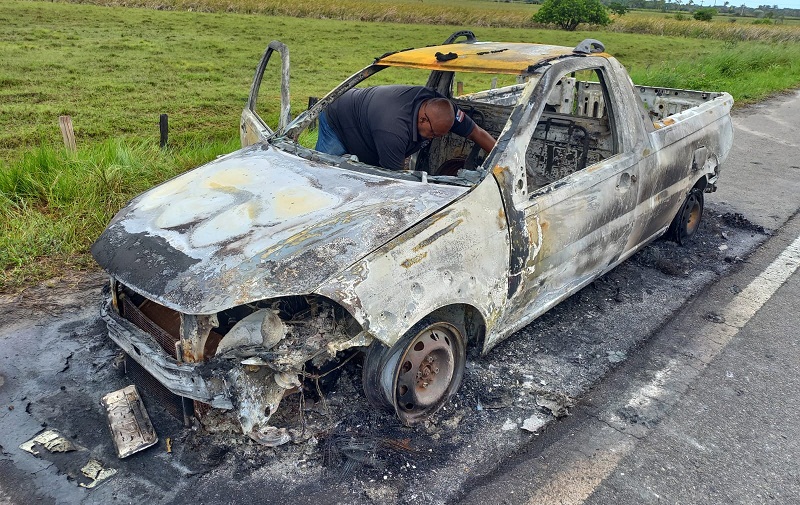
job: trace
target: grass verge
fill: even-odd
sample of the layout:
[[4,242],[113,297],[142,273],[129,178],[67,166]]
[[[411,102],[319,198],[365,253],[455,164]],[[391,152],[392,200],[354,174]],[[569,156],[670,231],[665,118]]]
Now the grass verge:
[[28,152],[17,162],[0,168],[0,262],[3,268],[0,277],[0,291],[14,290],[36,281],[54,276],[65,267],[82,269],[93,266],[88,253],[88,247],[115,214],[133,195],[217,156],[235,150],[238,142],[206,142],[184,147],[179,151],[160,149],[151,142],[125,142],[117,140],[108,140],[73,154],[51,146],[43,146]]
[[732,43],[722,51],[700,56],[693,61],[682,60],[663,65],[631,69],[631,76],[635,83],[654,86],[687,89],[710,90],[724,90],[730,93],[739,105],[755,102],[775,93],[798,86],[800,74],[800,45],[752,45]]
[[745,20],[734,22],[729,22],[731,18],[727,18],[728,22],[707,22],[690,20],[679,20],[644,14],[633,14],[614,18],[613,23],[605,28],[609,31],[620,33],[632,33],[718,40],[733,42],[744,41],[757,41],[779,43],[800,43],[800,28],[797,24],[775,25],[752,24],[752,21]]

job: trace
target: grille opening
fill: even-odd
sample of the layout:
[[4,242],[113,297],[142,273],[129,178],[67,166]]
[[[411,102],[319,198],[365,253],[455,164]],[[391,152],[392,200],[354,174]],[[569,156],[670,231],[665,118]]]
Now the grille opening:
[[188,418],[193,416],[199,420],[203,419],[213,408],[206,403],[177,395],[173,393],[159,382],[137,362],[125,353],[125,373],[144,395],[154,403],[157,403],[174,418],[188,426]]
[[159,382],[151,375],[137,362],[125,353],[125,373],[138,388],[140,391],[162,407],[171,415],[181,422],[185,424],[184,407],[184,397],[177,395],[173,393]]
[[[128,288],[118,284],[120,315],[153,337],[162,349],[172,357],[178,359],[177,345],[180,341],[181,317],[180,313],[141,296]],[[214,356],[217,346],[229,328],[215,328],[208,335],[203,352],[205,358]],[[240,309],[246,312],[247,307]]]
[[152,320],[148,315],[154,315],[159,323],[163,324],[173,330],[175,329],[175,321],[177,321],[177,328],[180,329],[180,317],[178,313],[165,308],[146,299],[142,304],[147,313],[136,306],[130,297],[126,296],[122,298],[123,313],[123,317],[153,337],[167,354],[177,359],[176,344],[179,340],[179,331],[171,333]]
[[224,336],[213,330],[211,330],[206,341],[204,349],[204,357],[209,358],[213,357],[215,354],[219,344]]

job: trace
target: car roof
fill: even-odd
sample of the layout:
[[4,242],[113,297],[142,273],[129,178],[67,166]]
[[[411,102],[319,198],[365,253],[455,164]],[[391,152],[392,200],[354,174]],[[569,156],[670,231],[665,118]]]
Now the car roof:
[[560,57],[573,55],[574,48],[552,45],[525,43],[501,42],[476,42],[457,43],[406,50],[388,54],[376,59],[375,64],[399,67],[434,70],[505,74],[517,75],[529,72],[529,67],[538,63]]

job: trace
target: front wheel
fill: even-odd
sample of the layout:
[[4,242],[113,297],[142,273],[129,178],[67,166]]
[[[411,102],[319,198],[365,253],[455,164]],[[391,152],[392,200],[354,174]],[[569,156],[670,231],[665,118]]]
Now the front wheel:
[[412,425],[425,419],[437,411],[458,388],[462,379],[466,357],[464,339],[461,331],[450,323],[427,318],[413,326],[391,349],[377,340],[371,344],[366,354],[363,371],[363,384],[366,396],[373,405],[393,410],[405,425]]
[[671,223],[667,233],[667,237],[681,245],[685,245],[696,233],[703,215],[704,205],[704,198],[702,190],[695,187],[690,190],[683,204]]

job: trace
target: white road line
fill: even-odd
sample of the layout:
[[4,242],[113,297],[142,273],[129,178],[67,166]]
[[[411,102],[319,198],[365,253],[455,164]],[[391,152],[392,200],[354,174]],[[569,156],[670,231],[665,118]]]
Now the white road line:
[[780,138],[775,137],[774,134],[766,133],[756,130],[750,128],[741,124],[734,120],[734,124],[737,130],[759,137],[769,139],[770,141],[778,143],[788,147],[797,147],[797,144]]
[[[800,266],[800,235],[764,270],[743,290],[735,296],[720,313],[725,322],[708,322],[696,333],[701,336],[689,350],[690,355],[708,364],[723,350],[734,337]],[[531,505],[581,505],[616,468],[621,460],[635,448],[636,437],[626,436],[592,457],[574,461],[566,468],[560,470],[547,483],[536,490],[527,502]],[[675,397],[686,388],[681,386],[691,381],[701,372],[673,359],[662,369],[654,372],[652,379],[632,392],[626,405],[642,411],[651,410],[650,417],[663,417],[664,411],[656,412],[658,406],[651,406],[654,400],[669,404],[670,397]],[[627,423],[619,417],[614,409],[600,416],[611,425]],[[674,373],[679,367],[682,373]]]

